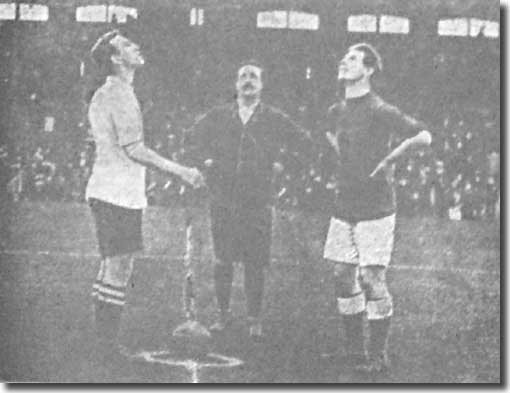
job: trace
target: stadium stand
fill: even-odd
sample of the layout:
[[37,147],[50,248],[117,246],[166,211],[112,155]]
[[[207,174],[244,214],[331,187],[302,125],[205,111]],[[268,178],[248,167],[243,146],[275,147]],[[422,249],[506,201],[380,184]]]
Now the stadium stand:
[[[376,89],[389,100],[428,123],[435,136],[433,147],[416,158],[399,164],[394,174],[401,211],[407,215],[433,215],[455,219],[490,219],[499,216],[499,143],[500,139],[499,78],[499,25],[493,30],[498,17],[477,6],[459,5],[455,8],[427,10],[416,5],[404,15],[402,2],[388,0],[375,3],[319,1],[313,4],[300,1],[263,1],[248,5],[237,2],[199,2],[119,1],[114,5],[89,7],[86,2],[47,1],[47,12],[24,11],[19,3],[14,16],[11,9],[0,7],[0,82],[5,93],[1,95],[2,139],[0,159],[11,200],[82,201],[93,155],[93,146],[88,142],[85,98],[90,81],[87,50],[98,35],[115,25],[141,43],[147,62],[135,85],[144,110],[147,143],[166,156],[178,158],[182,151],[182,135],[198,115],[211,106],[232,98],[234,69],[239,59],[256,55],[267,65],[266,100],[282,108],[312,133],[317,131],[322,112],[335,100],[335,57],[351,43],[361,40],[374,42],[386,60],[384,78],[377,81]],[[323,209],[333,198],[331,180],[326,178],[318,162],[314,167],[302,168],[299,174],[284,173],[278,181],[277,191],[279,205]],[[150,171],[147,187],[150,203],[164,205],[178,203],[185,191],[181,182]]]

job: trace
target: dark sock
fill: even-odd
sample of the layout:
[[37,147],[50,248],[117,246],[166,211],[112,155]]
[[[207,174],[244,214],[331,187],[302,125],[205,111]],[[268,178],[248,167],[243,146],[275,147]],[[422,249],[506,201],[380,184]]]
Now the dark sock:
[[352,354],[363,355],[365,352],[364,320],[364,312],[355,314],[351,315],[343,315],[343,321],[345,330],[346,348],[346,353]]
[[386,351],[391,322],[391,317],[377,320],[370,320],[369,323],[370,334],[369,349],[371,355],[381,355]]
[[123,306],[111,304],[97,299],[96,298],[94,303],[95,307],[95,313],[96,335],[103,345],[115,346],[119,330],[121,317],[123,309]]
[[215,288],[218,306],[222,312],[226,312],[229,308],[230,304],[231,291],[233,278],[233,266],[230,264],[217,264],[214,268],[214,274]]

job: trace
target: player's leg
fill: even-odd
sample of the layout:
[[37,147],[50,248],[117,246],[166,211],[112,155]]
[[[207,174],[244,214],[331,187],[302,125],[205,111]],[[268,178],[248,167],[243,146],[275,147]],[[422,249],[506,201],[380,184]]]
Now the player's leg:
[[354,240],[354,225],[339,219],[333,218],[330,221],[330,225],[324,249],[324,258],[334,263],[335,295],[338,311],[341,317],[344,329],[345,348],[344,352],[351,363],[356,364],[365,361],[364,332],[363,328],[366,304],[365,303],[365,295],[358,279],[358,253],[356,244]]
[[218,310],[217,320],[209,329],[214,332],[224,331],[230,320],[230,303],[234,269],[233,265],[234,257],[234,228],[233,215],[230,209],[220,206],[210,205],[211,230],[215,257],[214,268],[214,284]]
[[261,208],[257,209],[245,209],[240,214],[240,221],[238,227],[238,232],[240,239],[242,261],[244,264],[244,288],[247,304],[247,310],[249,329],[249,335],[253,338],[257,339],[262,337],[263,333],[261,316],[262,310],[265,279],[265,269],[270,262],[272,223],[272,210],[268,208]]
[[369,338],[368,349],[370,360],[370,371],[383,371],[389,367],[389,363],[387,351],[388,341],[393,311],[393,302],[386,283],[386,268],[382,266],[367,266],[362,268],[362,272],[363,282],[366,287],[367,299],[367,317],[369,325]]
[[102,257],[100,261],[99,269],[94,283],[92,289],[92,294],[94,310],[94,315],[96,334],[99,338],[102,330],[101,326],[105,323],[101,321],[104,319],[104,312],[102,311],[104,302],[103,301],[103,295],[99,300],[99,292],[102,287],[102,284],[105,273],[106,258]]
[[337,302],[338,311],[342,319],[344,329],[345,351],[348,357],[352,358],[352,362],[356,364],[365,361],[366,353],[365,355],[364,323],[366,303],[365,299],[365,295],[358,279],[358,267],[354,265],[346,263],[336,263],[334,271],[335,287],[335,295]]
[[98,293],[98,289],[103,279],[105,268],[105,259],[101,258],[99,267],[98,272],[96,276],[96,279],[93,285],[92,290],[91,296],[95,299],[96,298]]
[[116,348],[121,316],[126,303],[125,298],[126,288],[133,269],[134,253],[143,248],[141,228],[141,210],[126,209],[99,201],[93,201],[91,205],[96,224],[97,234],[102,260],[99,273],[93,286],[96,330],[100,346],[104,346],[103,350],[107,352]]
[[119,330],[121,317],[123,311],[125,306],[126,289],[133,269],[134,256],[130,254],[127,255],[107,257],[105,263],[105,271],[102,282],[97,286],[98,296],[97,295],[98,305],[97,313],[98,319],[96,327],[98,330],[98,336],[104,340],[106,345],[115,346]]
[[393,249],[395,221],[395,214],[378,220],[366,221],[359,224],[356,231],[356,237],[360,252],[361,278],[366,291],[367,299],[367,317],[369,324],[369,342],[368,346],[370,359],[369,371],[382,371],[389,367],[387,352],[388,340],[393,312],[393,301],[386,282],[386,271],[391,259]]

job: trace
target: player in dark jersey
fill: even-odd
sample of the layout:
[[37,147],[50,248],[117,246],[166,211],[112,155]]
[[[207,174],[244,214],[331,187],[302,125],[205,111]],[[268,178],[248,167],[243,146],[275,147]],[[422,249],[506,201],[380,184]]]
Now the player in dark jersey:
[[259,339],[262,335],[261,313],[264,284],[264,269],[269,265],[270,259],[272,221],[272,180],[275,172],[281,172],[285,165],[289,171],[291,162],[280,161],[280,150],[283,146],[288,152],[296,152],[287,156],[305,158],[311,143],[307,136],[285,113],[260,101],[263,87],[263,69],[256,60],[242,63],[238,71],[236,84],[237,100],[231,103],[213,108],[198,120],[188,135],[188,153],[194,164],[205,171],[211,195],[210,211],[212,236],[216,261],[214,269],[214,277],[219,316],[217,322],[211,327],[211,331],[224,331],[230,319],[229,312],[234,262],[242,262],[244,266],[244,287],[246,296],[249,328],[251,338]]
[[[401,155],[412,147],[430,145],[431,135],[422,123],[403,113],[396,107],[387,103],[372,91],[370,81],[374,74],[382,71],[382,61],[377,51],[370,44],[360,43],[350,47],[340,63],[338,77],[345,85],[345,98],[331,107],[325,119],[323,130],[327,143],[329,156],[334,163],[334,174],[337,186],[337,198],[324,249],[324,258],[334,263],[335,271],[335,293],[338,308],[343,320],[345,330],[347,360],[357,369],[371,372],[384,370],[389,366],[387,354],[387,343],[393,307],[392,298],[388,290],[385,277],[393,249],[396,203],[394,191],[389,179],[392,165]],[[364,322],[365,314],[368,320],[368,349],[364,343]],[[394,150],[389,149],[394,136],[404,139]]]

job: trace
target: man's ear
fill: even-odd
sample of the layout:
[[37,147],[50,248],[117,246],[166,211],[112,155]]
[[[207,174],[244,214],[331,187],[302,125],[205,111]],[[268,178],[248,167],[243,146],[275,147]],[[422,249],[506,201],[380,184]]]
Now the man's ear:
[[374,73],[375,72],[375,68],[371,67],[369,67],[367,68],[368,72],[367,70],[367,75],[371,77]]

